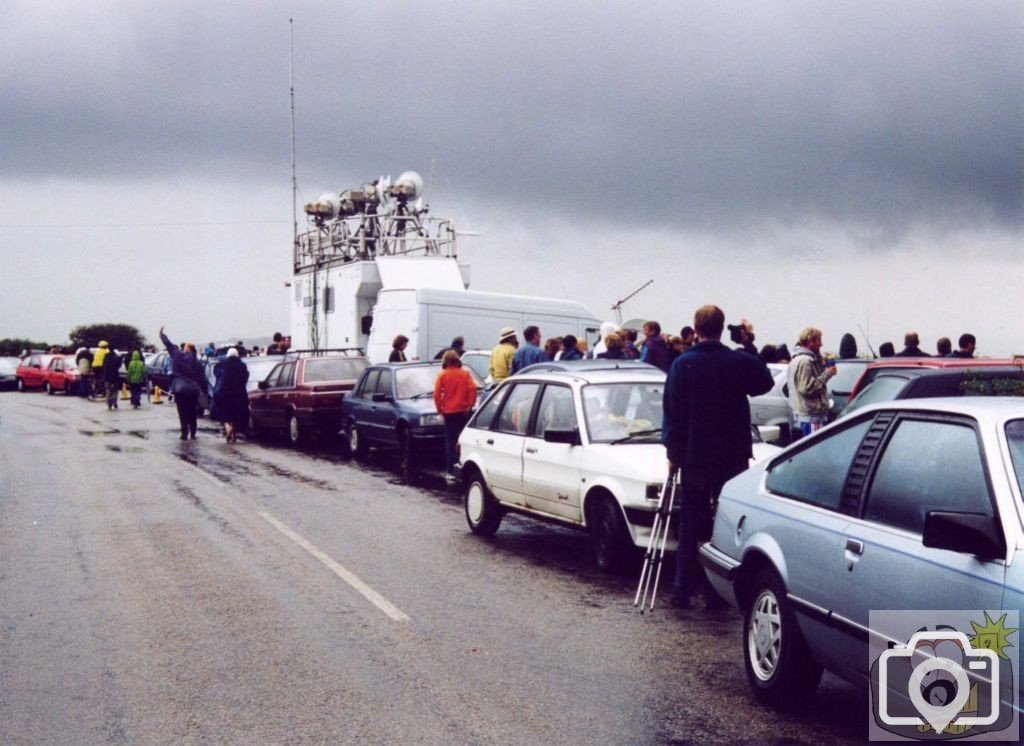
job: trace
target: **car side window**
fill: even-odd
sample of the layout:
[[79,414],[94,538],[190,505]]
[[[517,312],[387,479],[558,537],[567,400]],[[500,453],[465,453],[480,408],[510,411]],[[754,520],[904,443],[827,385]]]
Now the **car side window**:
[[268,375],[266,379],[268,387],[272,387],[276,386],[279,377],[283,366],[282,364],[278,364],[278,365],[274,367]]
[[572,390],[569,386],[547,385],[542,393],[537,416],[531,434],[537,437],[543,438],[546,430],[570,430],[576,427],[577,422],[574,407]]
[[289,363],[284,364],[276,385],[279,387],[290,387],[294,385],[295,371],[296,364],[294,361]]
[[482,407],[472,423],[472,427],[483,429],[491,429],[493,423],[496,415],[510,388],[506,387],[498,392],[488,400],[486,404]]
[[372,369],[363,378],[356,395],[360,398],[366,399],[371,397],[375,389],[378,378],[380,373],[379,369]]
[[839,508],[843,487],[852,461],[872,421],[868,419],[843,430],[822,438],[806,449],[798,451],[788,458],[773,465],[766,479],[766,487],[770,492],[835,511]]
[[965,424],[919,420],[902,420],[898,425],[878,463],[866,501],[865,519],[922,534],[926,512],[937,510],[977,513],[992,516],[993,510],[977,437],[973,428]]
[[502,432],[521,435],[526,433],[533,405],[541,385],[534,383],[521,383],[514,386],[506,398],[498,418],[497,429]]
[[382,369],[380,372],[379,378],[375,388],[375,393],[381,393],[388,397],[392,396],[392,382],[393,374],[390,369]]

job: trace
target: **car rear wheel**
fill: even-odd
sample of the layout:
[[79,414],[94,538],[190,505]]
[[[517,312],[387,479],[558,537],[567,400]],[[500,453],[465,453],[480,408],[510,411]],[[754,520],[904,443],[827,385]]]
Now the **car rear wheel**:
[[412,438],[407,427],[403,426],[399,426],[397,433],[400,455],[400,469],[403,479],[410,481],[415,477],[416,471],[416,460],[414,450],[414,446]]
[[617,502],[609,494],[598,498],[596,504],[591,508],[589,521],[596,561],[598,568],[606,572],[617,572],[623,570],[630,553],[632,542]]
[[287,432],[289,443],[293,446],[300,446],[306,439],[306,428],[302,426],[294,413],[288,415]]
[[776,706],[788,706],[798,704],[817,688],[823,670],[813,658],[801,633],[782,581],[773,570],[766,568],[759,572],[752,583],[744,618],[744,662],[748,681],[756,697],[764,703]]
[[364,457],[367,451],[367,447],[355,422],[349,422],[346,432],[346,436],[349,450],[352,455],[358,458]]
[[503,512],[500,505],[488,488],[485,481],[478,471],[474,470],[468,474],[464,496],[464,507],[467,523],[471,531],[475,534],[483,536],[492,536],[499,528],[503,518]]
[[44,389],[48,395],[53,395],[55,392],[51,385],[48,381],[44,381]]

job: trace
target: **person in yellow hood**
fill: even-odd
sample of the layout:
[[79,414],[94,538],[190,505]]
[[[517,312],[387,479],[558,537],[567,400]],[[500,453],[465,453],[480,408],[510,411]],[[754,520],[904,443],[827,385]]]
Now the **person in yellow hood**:
[[105,391],[103,375],[103,362],[109,351],[109,347],[108,342],[104,340],[99,342],[97,351],[93,354],[92,368],[93,380],[93,389],[94,395],[89,399],[93,399],[97,396],[103,396]]

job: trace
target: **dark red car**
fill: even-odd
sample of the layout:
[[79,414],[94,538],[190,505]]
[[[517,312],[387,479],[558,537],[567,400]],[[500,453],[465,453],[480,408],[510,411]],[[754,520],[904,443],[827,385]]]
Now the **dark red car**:
[[364,356],[332,354],[306,357],[284,357],[249,395],[250,415],[250,429],[257,434],[262,430],[284,430],[293,446],[303,442],[311,432],[316,431],[324,435],[335,435],[342,428],[342,400],[345,393],[351,391],[368,363]]
[[44,373],[43,388],[51,395],[59,391],[69,394],[75,393],[80,379],[80,375],[73,355],[54,355]]
[[919,358],[897,357],[891,357],[875,361],[866,366],[864,370],[849,393],[850,401],[881,372],[904,368],[910,369],[917,368],[926,368],[943,369],[961,367],[975,367],[1002,366],[1020,364],[1019,360],[1010,359],[926,357]]
[[51,360],[55,356],[51,354],[38,354],[34,353],[21,359],[20,363],[16,370],[17,387],[20,392],[32,389],[40,389],[44,387],[46,370]]

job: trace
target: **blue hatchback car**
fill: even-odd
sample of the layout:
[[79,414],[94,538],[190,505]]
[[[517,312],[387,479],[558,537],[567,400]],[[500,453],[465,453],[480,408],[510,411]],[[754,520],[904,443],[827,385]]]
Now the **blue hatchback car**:
[[[893,645],[868,616],[880,610],[1024,610],[1024,398],[965,398],[904,400],[868,407],[800,441],[728,482],[720,497],[711,541],[701,547],[701,561],[716,591],[739,607],[745,619],[742,652],[748,681],[759,699],[774,704],[796,704],[817,686],[823,667],[853,682],[870,680],[869,645]],[[1020,708],[1019,675],[999,682],[1001,702]]]
[[[348,447],[353,456],[362,457],[370,447],[397,449],[400,454],[402,472],[407,473],[430,457],[443,455],[445,437],[443,422],[434,405],[433,394],[435,380],[442,370],[440,361],[418,363],[388,363],[373,365],[364,370],[353,391],[346,395],[342,403],[342,419]],[[471,371],[480,391],[483,387],[478,376]]]

